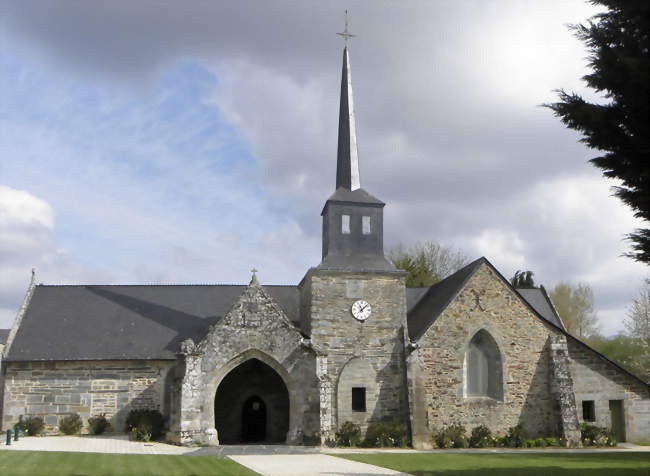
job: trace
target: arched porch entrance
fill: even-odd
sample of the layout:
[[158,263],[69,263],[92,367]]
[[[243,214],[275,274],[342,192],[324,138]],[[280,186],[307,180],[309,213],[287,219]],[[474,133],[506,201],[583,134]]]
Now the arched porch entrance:
[[251,358],[230,371],[221,381],[217,389],[214,402],[215,427],[218,432],[219,444],[248,443],[284,443],[289,429],[289,396],[287,388],[283,380],[275,370],[265,363],[255,358]]

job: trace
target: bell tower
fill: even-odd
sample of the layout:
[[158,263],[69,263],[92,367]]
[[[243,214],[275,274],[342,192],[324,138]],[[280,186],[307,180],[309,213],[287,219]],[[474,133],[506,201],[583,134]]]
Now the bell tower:
[[[302,328],[317,351],[317,374],[320,391],[320,431],[323,441],[332,436],[338,427],[347,421],[359,424],[364,432],[375,422],[384,421],[406,424],[408,420],[405,360],[406,324],[405,272],[396,269],[385,257],[383,249],[383,211],[385,204],[363,189],[361,183],[351,79],[349,48],[346,43],[343,53],[335,192],[327,199],[322,212],[322,260],[318,266],[310,269],[300,283]],[[341,35],[350,39],[346,20],[346,29]]]
[[327,200],[321,214],[323,219],[322,234],[322,261],[318,268],[323,269],[394,271],[393,265],[385,259],[383,252],[383,209],[385,204],[366,191],[361,187],[355,118],[348,46],[343,49],[343,59],[340,102],[338,144],[336,178],[336,190]]

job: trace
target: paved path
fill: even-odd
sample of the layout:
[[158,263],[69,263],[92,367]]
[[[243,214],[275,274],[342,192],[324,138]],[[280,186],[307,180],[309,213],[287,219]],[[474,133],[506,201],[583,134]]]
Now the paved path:
[[352,461],[323,454],[291,455],[231,455],[230,458],[242,465],[247,467],[263,476],[400,476],[409,476],[407,474],[372,465]]

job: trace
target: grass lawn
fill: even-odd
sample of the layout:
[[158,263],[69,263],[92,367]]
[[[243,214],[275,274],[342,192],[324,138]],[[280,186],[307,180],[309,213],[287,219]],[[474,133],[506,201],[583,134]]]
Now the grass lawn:
[[634,453],[572,453],[560,454],[556,453],[536,454],[451,454],[447,453],[407,454],[386,453],[382,454],[336,454],[335,456],[405,472],[417,476],[534,476],[559,476],[578,475],[601,476],[650,476],[650,453]]
[[253,472],[229,459],[215,456],[138,455],[58,452],[14,451],[0,451],[0,474],[10,476],[124,476],[259,476]]

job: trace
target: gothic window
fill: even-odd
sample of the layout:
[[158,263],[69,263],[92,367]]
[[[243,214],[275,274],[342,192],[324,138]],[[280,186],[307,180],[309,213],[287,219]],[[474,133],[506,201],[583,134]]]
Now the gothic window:
[[352,412],[366,412],[366,387],[352,387]]
[[342,234],[350,234],[350,215],[342,215],[341,218],[342,218],[341,231]]
[[502,360],[497,344],[491,335],[486,330],[481,330],[474,335],[469,344],[465,360],[466,370],[465,394],[469,397],[490,397],[497,400],[503,400]]
[[370,216],[362,216],[362,234],[367,235],[371,234],[371,225]]

